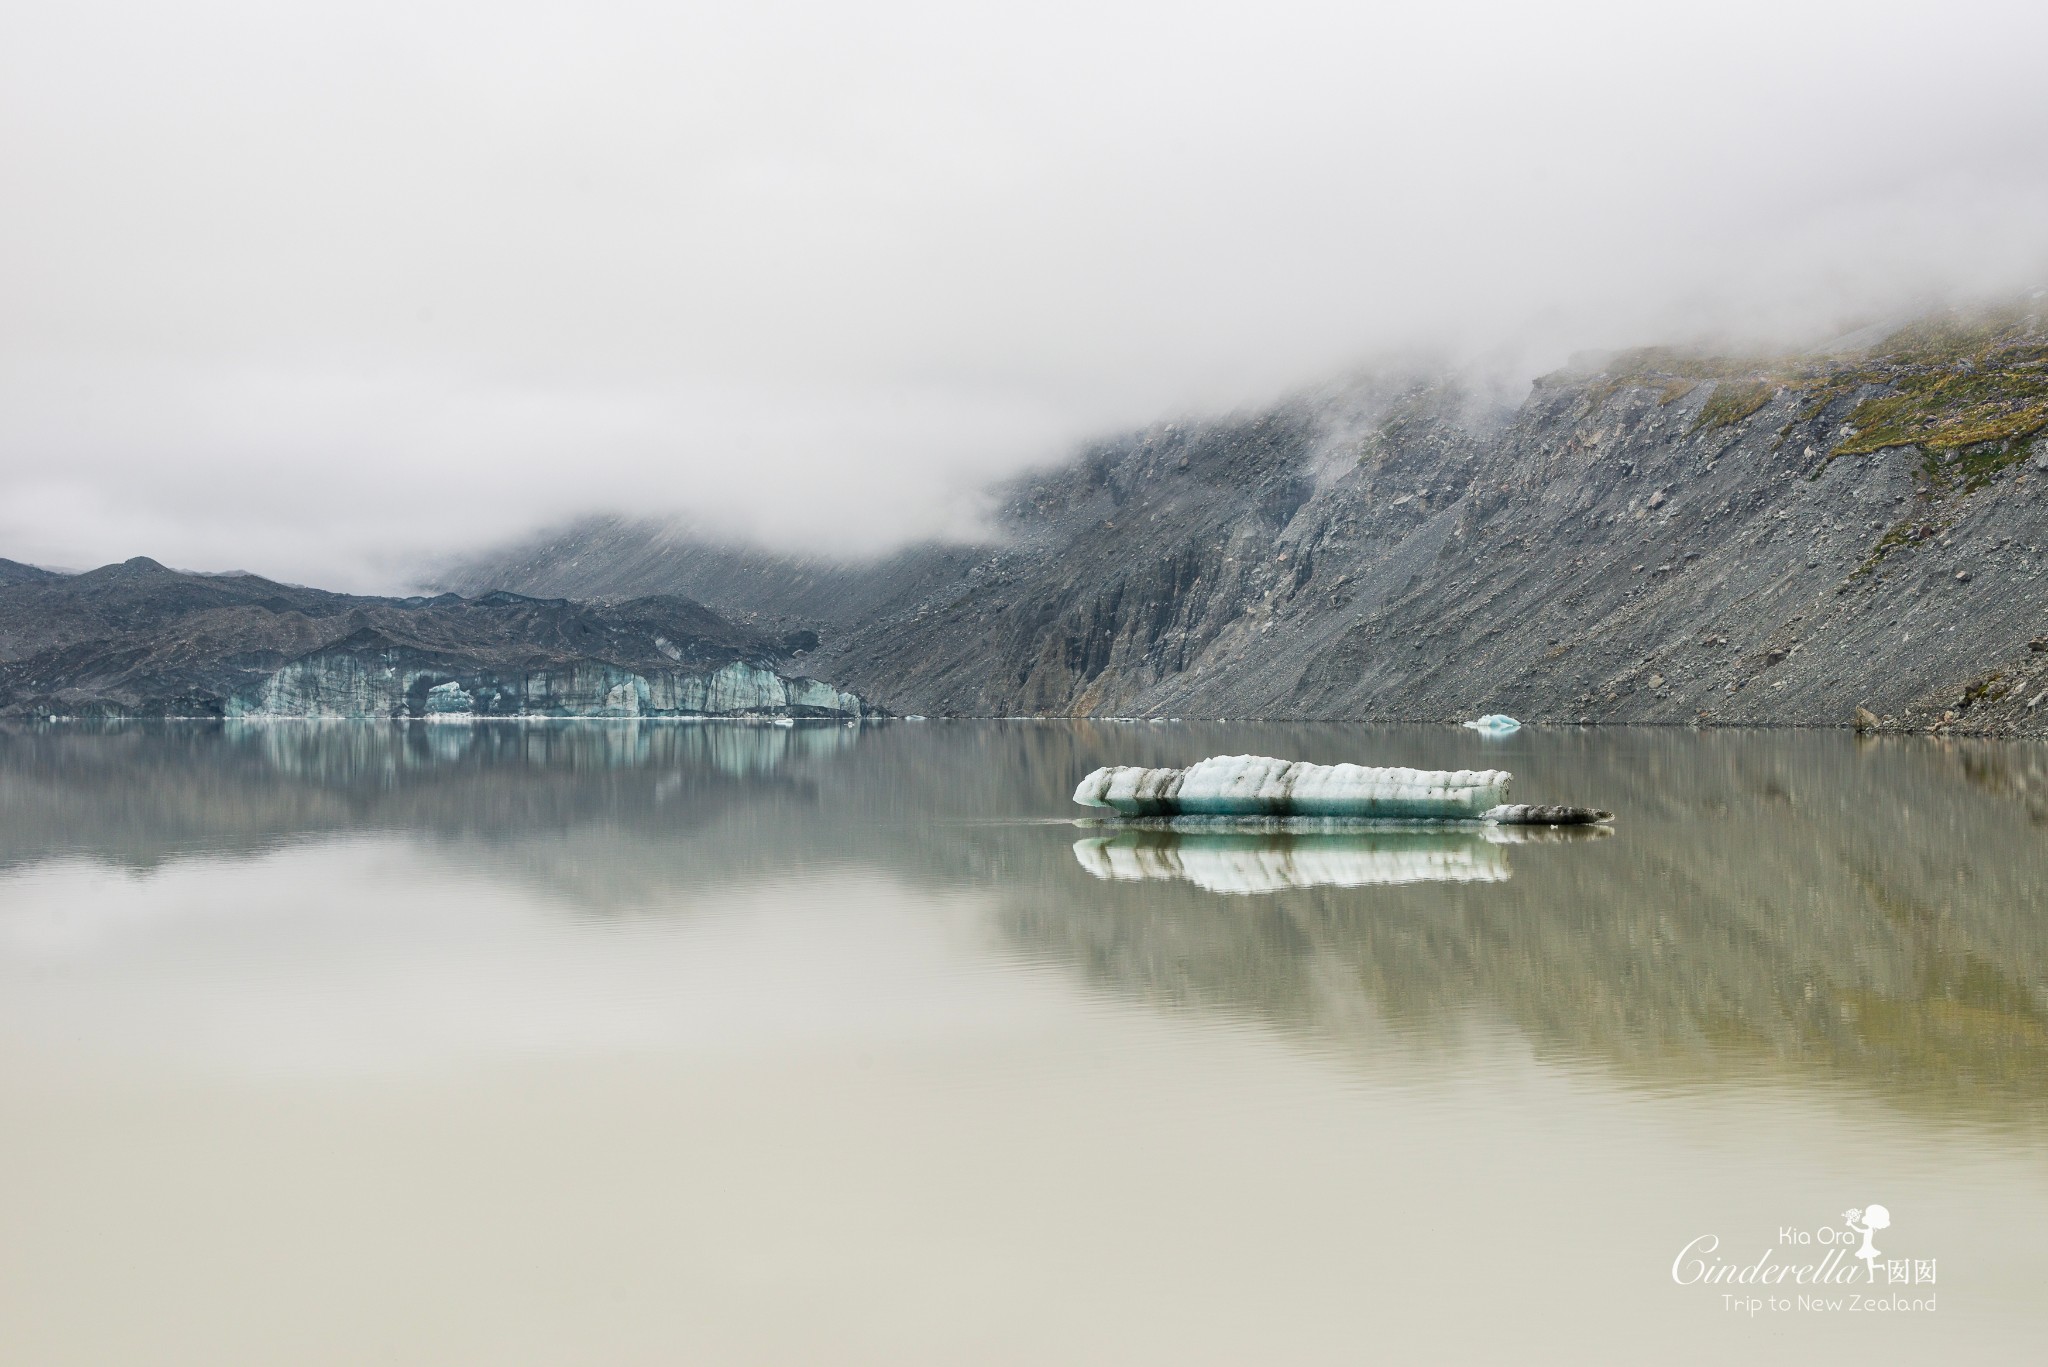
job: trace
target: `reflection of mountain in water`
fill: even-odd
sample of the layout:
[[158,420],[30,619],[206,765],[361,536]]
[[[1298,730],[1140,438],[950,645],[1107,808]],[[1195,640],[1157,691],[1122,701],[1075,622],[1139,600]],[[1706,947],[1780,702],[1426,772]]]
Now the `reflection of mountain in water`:
[[[1164,881],[1096,883],[1093,896],[1010,900],[1007,929],[1034,952],[1076,964],[1102,985],[1164,1004],[1245,1014],[1370,1059],[1392,1028],[1414,1043],[1452,1048],[1475,1012],[1509,1020],[1544,1053],[1602,1064],[1653,1085],[1778,1075],[1845,1085],[1917,1110],[2048,1124],[2048,863],[2027,802],[1990,795],[2038,793],[2038,755],[1994,747],[1862,746],[1840,737],[1634,737],[1604,758],[1581,737],[1553,737],[1513,766],[1620,809],[1617,836],[1590,846],[1515,849],[1511,883],[1426,882],[1353,891],[1331,885],[1282,889],[1261,899],[1211,898]],[[2036,781],[1986,782],[1986,767],[2032,770]]]
[[605,910],[640,903],[685,877],[730,878],[756,854],[745,842],[688,840],[762,808],[813,802],[815,768],[858,742],[859,730],[832,723],[768,724],[582,721],[569,723],[186,723],[0,728],[0,870],[51,858],[81,856],[141,869],[180,856],[254,854],[307,838],[382,833],[429,841],[449,857],[472,861],[496,876],[523,876],[578,906]]
[[[526,879],[578,913],[673,912],[679,891],[797,875],[820,887],[835,868],[863,867],[911,885],[994,898],[997,929],[1016,951],[1061,964],[1105,990],[1168,1007],[1231,1012],[1301,1034],[1370,1066],[1383,1050],[1452,1047],[1475,1013],[1508,1020],[1539,1049],[1659,1085],[1765,1074],[1852,1088],[1931,1112],[2048,1125],[2048,843],[2041,838],[2048,765],[2036,749],[1806,734],[1528,732],[1501,743],[1436,729],[1060,724],[773,728],[619,723],[523,726],[303,726],[0,730],[0,871],[59,856],[137,864],[273,848],[282,840],[374,831],[423,842],[492,876]],[[1101,763],[1173,764],[1248,749],[1312,760],[1513,768],[1522,799],[1594,801],[1619,813],[1612,839],[1478,851],[1456,843],[1434,854],[1439,869],[1513,866],[1513,878],[1396,881],[1390,846],[1241,862],[1246,850],[1115,838],[1097,849],[1110,866],[1179,871],[1169,879],[1102,877],[1065,822],[1073,781]],[[1261,897],[1217,896],[1255,876],[1275,886]]]
[[345,783],[399,767],[432,769],[473,761],[541,767],[612,770],[668,765],[707,769],[736,778],[773,773],[788,760],[825,757],[852,744],[857,726],[835,723],[795,725],[713,721],[628,721],[580,720],[573,722],[538,721],[391,725],[283,721],[226,722],[220,733],[235,744],[255,747],[272,767],[293,777]]

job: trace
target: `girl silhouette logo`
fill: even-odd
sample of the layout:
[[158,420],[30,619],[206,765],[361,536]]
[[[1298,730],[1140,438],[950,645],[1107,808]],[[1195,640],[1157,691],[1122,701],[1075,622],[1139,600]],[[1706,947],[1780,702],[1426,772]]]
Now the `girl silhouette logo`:
[[1887,1207],[1874,1204],[1861,1209],[1853,1208],[1845,1212],[1845,1222],[1850,1230],[1862,1234],[1861,1246],[1854,1255],[1865,1262],[1870,1281],[1875,1282],[1875,1263],[1881,1252],[1872,1244],[1874,1232],[1890,1227],[1890,1219]]

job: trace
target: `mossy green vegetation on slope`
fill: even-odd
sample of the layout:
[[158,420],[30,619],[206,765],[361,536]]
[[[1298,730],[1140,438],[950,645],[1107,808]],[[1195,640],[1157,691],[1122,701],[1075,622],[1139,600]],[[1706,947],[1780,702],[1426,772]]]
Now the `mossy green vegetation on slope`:
[[1717,383],[1713,392],[1702,406],[1695,423],[1695,430],[1723,428],[1747,419],[1765,407],[1778,392],[1778,386],[1766,380],[1739,381],[1731,380]]
[[1932,452],[1969,452],[1964,480],[2018,458],[2025,442],[2048,426],[2048,337],[2038,300],[1991,311],[1947,314],[1908,325],[1865,352],[1844,358],[1725,358],[1658,347],[1624,354],[1589,392],[1597,404],[1628,386],[1656,389],[1667,403],[1708,382],[1714,386],[1695,419],[1694,431],[1729,427],[1759,413],[1782,390],[1807,398],[1794,422],[1815,420],[1838,400],[1872,388],[1880,390],[1854,405],[1828,453],[1835,456],[1862,454],[1912,444]]
[[2039,312],[2023,313],[2015,309],[1973,318],[1951,317],[1917,324],[1900,331],[1873,352],[1867,365],[1835,381],[1837,387],[1853,384],[1883,384],[1894,392],[1864,400],[1849,415],[1852,432],[1833,448],[1836,455],[1867,453],[1893,446],[1917,445],[1931,451],[1954,451],[1996,443],[2008,445],[2048,427],[2048,336],[2044,336]]

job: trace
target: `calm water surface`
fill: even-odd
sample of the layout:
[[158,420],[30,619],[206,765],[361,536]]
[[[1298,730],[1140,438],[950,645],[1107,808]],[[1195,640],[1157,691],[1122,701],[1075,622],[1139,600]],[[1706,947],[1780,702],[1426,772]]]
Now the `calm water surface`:
[[[1794,734],[1530,732],[1496,743],[1457,730],[1231,725],[900,724],[862,728],[590,724],[0,730],[0,1361],[22,1364],[1808,1362],[2042,1361],[2048,1334],[2048,757],[2040,748]],[[1595,803],[1619,813],[1612,836],[1505,843],[1466,833],[1263,839],[1131,833],[1078,824],[1067,796],[1090,767],[1236,754],[1515,770],[1517,798]],[[1765,1262],[1846,1266],[1854,1284],[1729,1286],[1673,1277]],[[1844,1212],[1887,1209],[1872,1287]]]

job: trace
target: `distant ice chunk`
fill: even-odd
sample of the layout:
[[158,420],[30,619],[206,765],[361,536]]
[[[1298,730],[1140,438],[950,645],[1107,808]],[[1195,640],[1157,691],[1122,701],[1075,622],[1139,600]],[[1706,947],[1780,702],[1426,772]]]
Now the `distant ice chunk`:
[[1503,714],[1488,714],[1475,720],[1462,724],[1467,728],[1475,730],[1487,735],[1504,735],[1511,734],[1521,729],[1521,723],[1513,717]]
[[1077,804],[1110,809],[1124,816],[1164,816],[1177,815],[1275,817],[1295,816],[1388,819],[1475,820],[1505,800],[1512,775],[1504,771],[1438,771],[1342,764],[1331,766],[1292,762],[1261,756],[1210,757],[1184,769],[1105,766],[1088,775],[1074,791]]
[[450,680],[430,688],[425,695],[425,711],[430,715],[457,714],[471,714],[474,710],[474,698],[458,681]]

